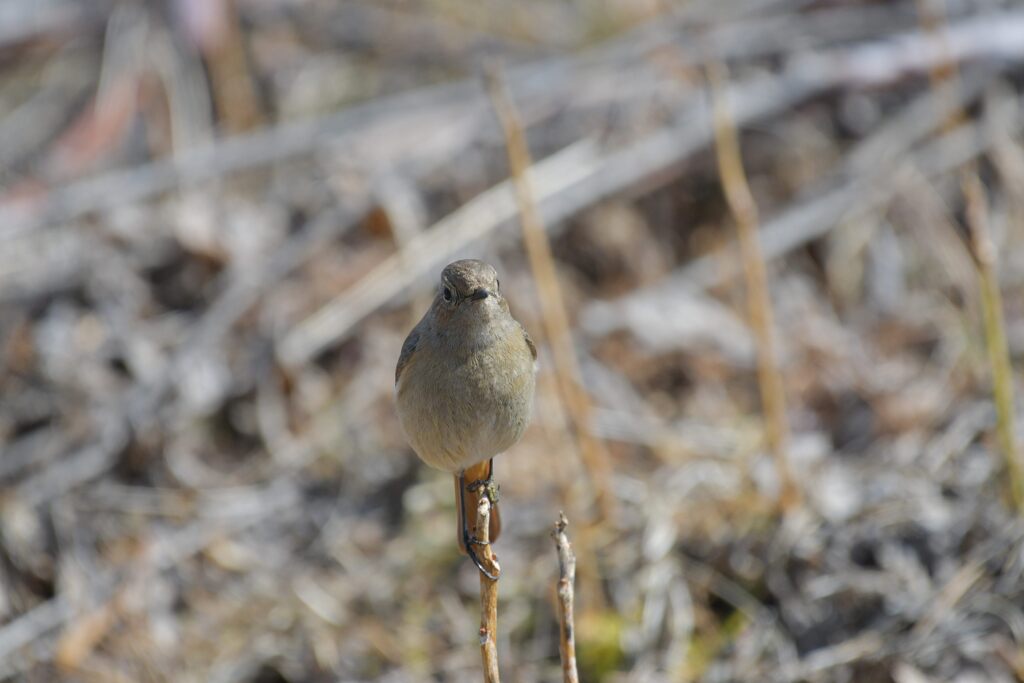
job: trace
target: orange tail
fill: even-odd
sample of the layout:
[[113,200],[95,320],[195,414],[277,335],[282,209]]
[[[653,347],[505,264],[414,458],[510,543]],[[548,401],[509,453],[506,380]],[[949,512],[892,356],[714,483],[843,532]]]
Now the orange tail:
[[[461,553],[467,554],[463,536],[463,528],[468,529],[471,537],[474,533],[477,517],[477,506],[483,492],[480,488],[474,491],[464,490],[460,483],[459,475],[454,475],[456,494],[456,506],[458,518],[456,532],[458,545]],[[464,480],[468,485],[476,481],[486,479],[491,471],[490,461],[486,461],[465,469]],[[491,508],[489,524],[489,539],[492,543],[497,540],[501,530],[501,519],[499,507],[495,502]],[[466,514],[463,521],[463,510]]]

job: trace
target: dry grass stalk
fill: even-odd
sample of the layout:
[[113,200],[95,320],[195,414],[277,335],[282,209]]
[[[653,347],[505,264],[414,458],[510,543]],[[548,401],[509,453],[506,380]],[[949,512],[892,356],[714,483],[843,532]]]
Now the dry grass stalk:
[[[929,66],[928,72],[930,88],[951,101],[955,96],[955,90],[959,85],[957,64],[954,58],[949,35],[946,29],[948,24],[943,3],[930,2],[926,0],[916,0],[918,19],[924,33],[935,40],[939,48],[937,52],[938,59]],[[943,132],[949,132],[965,120],[963,107],[953,107],[943,126]]]
[[217,109],[227,129],[235,132],[253,129],[263,123],[254,81],[247,55],[244,35],[238,11],[234,3],[224,3],[223,25],[217,36],[213,37],[203,47],[209,64],[212,89]]
[[1024,471],[1021,466],[1015,438],[1013,378],[1003,316],[1003,308],[996,267],[996,255],[989,229],[987,205],[983,188],[975,171],[962,175],[962,188],[966,203],[966,216],[971,235],[972,251],[978,272],[985,339],[993,385],[993,398],[996,410],[998,440],[1006,462],[1010,498],[1019,511],[1024,511]]
[[[985,342],[993,385],[993,396],[997,417],[997,439],[1006,462],[1009,498],[1020,513],[1024,511],[1024,473],[1017,450],[1015,430],[1013,378],[1004,323],[1002,298],[998,280],[996,251],[990,235],[987,202],[975,163],[965,164],[960,173],[960,187],[964,198],[967,222],[971,240],[970,251],[977,269]],[[943,5],[918,0],[917,5],[920,22],[925,32],[938,36],[943,47],[943,59],[929,71],[931,88],[950,96],[959,85],[959,75],[949,42],[948,34],[940,30],[947,24]],[[945,123],[944,130],[947,132],[967,117],[962,107],[958,107]]]
[[579,681],[576,662],[574,618],[574,587],[576,568],[576,558],[566,533],[568,522],[563,512],[560,514],[551,535],[555,542],[559,563],[559,580],[557,586],[557,591],[560,627],[560,652],[564,683],[575,683]]
[[800,497],[787,456],[789,435],[784,388],[777,364],[773,334],[774,323],[765,267],[758,236],[758,216],[757,207],[749,187],[743,165],[736,131],[725,93],[727,74],[723,65],[707,69],[714,105],[713,119],[718,167],[721,182],[727,202],[736,222],[746,284],[749,321],[757,341],[758,378],[763,410],[765,414],[765,432],[767,444],[775,460],[781,484],[780,505],[786,510],[798,503]]
[[[481,616],[479,636],[485,683],[499,683],[499,674],[496,639],[497,623],[498,581],[487,576],[484,572],[480,572],[480,592]],[[495,577],[500,577],[500,567],[491,548],[489,534],[491,502],[488,495],[481,495],[477,509],[477,521],[474,533],[479,545],[477,551],[479,559],[488,573]]]
[[501,70],[497,67],[487,70],[486,81],[492,102],[504,132],[509,165],[521,218],[525,246],[539,293],[544,331],[552,350],[560,392],[571,419],[585,467],[591,479],[603,520],[615,518],[615,505],[611,490],[611,467],[608,454],[602,442],[593,435],[590,427],[592,410],[590,399],[583,388],[580,367],[573,346],[569,321],[548,236],[538,212],[533,189],[527,171],[532,163],[520,118],[508,92]]

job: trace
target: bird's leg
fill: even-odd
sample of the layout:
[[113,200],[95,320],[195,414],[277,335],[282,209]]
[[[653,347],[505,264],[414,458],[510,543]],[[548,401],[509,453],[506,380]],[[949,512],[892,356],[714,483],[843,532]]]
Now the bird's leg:
[[466,487],[468,491],[475,491],[479,489],[483,489],[484,493],[492,503],[498,503],[500,487],[493,479],[493,458],[488,461],[488,471],[487,478],[469,483]]
[[494,581],[498,580],[497,576],[491,574],[483,565],[472,546],[483,544],[473,536],[469,530],[465,506],[465,496],[460,493],[467,488],[464,470],[459,474],[460,496],[459,494],[460,510],[460,517],[462,521],[462,534],[463,542],[467,554],[482,574]]

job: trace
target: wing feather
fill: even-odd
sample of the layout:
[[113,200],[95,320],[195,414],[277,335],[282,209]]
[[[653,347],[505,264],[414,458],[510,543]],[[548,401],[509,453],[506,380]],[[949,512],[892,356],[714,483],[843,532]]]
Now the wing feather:
[[538,355],[536,346],[529,334],[524,327],[520,323],[520,328],[522,332],[527,345],[531,353],[533,360],[536,361]]
[[402,372],[411,359],[416,349],[420,336],[417,325],[410,333],[403,344],[395,372],[395,384],[397,385]]

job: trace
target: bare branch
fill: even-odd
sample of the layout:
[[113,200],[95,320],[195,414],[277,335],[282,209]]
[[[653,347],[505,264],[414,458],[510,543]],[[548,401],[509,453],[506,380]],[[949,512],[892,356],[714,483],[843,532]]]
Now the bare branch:
[[551,535],[555,542],[559,563],[559,577],[557,591],[560,625],[560,652],[564,683],[575,683],[579,681],[576,662],[574,617],[574,587],[576,568],[576,558],[566,533],[568,522],[562,511]]
[[[481,570],[480,575],[480,590],[481,616],[479,636],[485,683],[499,683],[499,674],[496,640],[497,628],[497,610],[498,588],[497,578],[493,579]],[[500,577],[500,567],[491,548],[489,534],[491,502],[489,497],[486,493],[480,496],[477,512],[477,521],[475,531],[475,540],[479,547],[477,551],[480,560],[487,572],[496,577]]]

